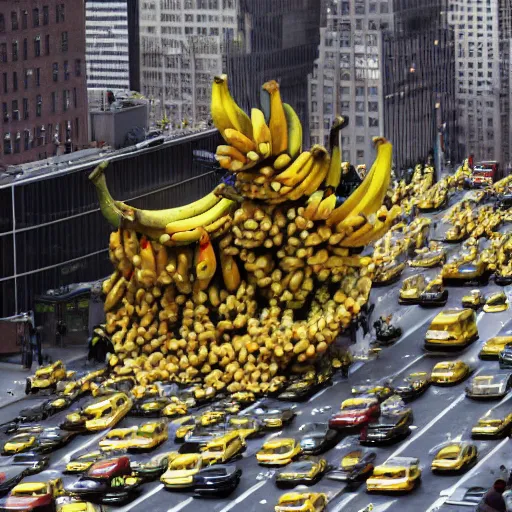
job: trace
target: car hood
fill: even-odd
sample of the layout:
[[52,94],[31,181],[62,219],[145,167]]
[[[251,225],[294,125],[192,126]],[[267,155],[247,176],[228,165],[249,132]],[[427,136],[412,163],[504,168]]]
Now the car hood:
[[33,508],[51,504],[52,499],[50,495],[44,495],[46,496],[24,497],[19,497],[9,496],[6,501],[5,506],[6,510],[27,510]]
[[197,473],[197,469],[194,469],[190,470],[175,470],[167,471],[163,474],[161,478],[164,480],[169,480],[180,479],[188,477],[193,476]]

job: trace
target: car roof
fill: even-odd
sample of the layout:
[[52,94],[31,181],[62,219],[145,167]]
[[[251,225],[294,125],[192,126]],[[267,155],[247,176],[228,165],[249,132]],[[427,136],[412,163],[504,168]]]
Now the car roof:
[[512,336],[510,335],[500,335],[488,339],[485,343],[490,343],[503,344],[512,343]]
[[385,466],[403,466],[418,465],[419,463],[419,459],[415,457],[393,457],[389,459],[383,464],[381,465]]
[[436,322],[449,324],[457,322],[470,317],[473,313],[473,310],[469,309],[458,309],[454,308],[450,309],[444,310],[437,314],[433,320],[432,323]]
[[280,446],[283,444],[288,444],[295,443],[295,439],[291,438],[276,438],[271,440],[264,443],[264,447],[269,448],[275,448]]
[[195,453],[189,453],[185,454],[180,454],[172,460],[173,463],[180,462],[178,463],[184,464],[191,463],[196,461],[201,458],[201,454]]

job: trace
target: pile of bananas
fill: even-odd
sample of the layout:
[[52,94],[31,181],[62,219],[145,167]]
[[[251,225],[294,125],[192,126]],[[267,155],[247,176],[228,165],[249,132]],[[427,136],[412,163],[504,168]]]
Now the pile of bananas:
[[389,210],[382,204],[390,182],[392,151],[390,142],[376,137],[377,159],[363,182],[344,203],[338,206],[335,191],[341,180],[341,150],[338,142],[340,130],[348,123],[341,117],[336,118],[331,131],[330,151],[318,145],[302,152],[302,126],[293,108],[281,101],[278,84],[274,80],[263,85],[263,110],[253,109],[250,118],[236,104],[227,88],[227,76],[215,77],[212,92],[212,119],[227,143],[218,147],[216,157],[221,167],[236,174],[234,188],[222,183],[213,192],[189,205],[158,211],[136,209],[111,197],[104,175],[106,164],[99,165],[89,177],[97,189],[102,213],[115,229],[110,236],[109,255],[115,271],[104,283],[106,330],[111,336],[115,351],[108,362],[118,374],[133,374],[142,386],[159,380],[182,383],[203,383],[216,390],[266,392],[277,389],[284,383],[283,371],[294,365],[312,361],[326,353],[338,334],[357,318],[370,293],[375,266],[371,257],[352,254],[351,248],[360,248],[380,238],[399,218],[402,210],[397,204]]
[[509,175],[494,183],[492,187],[493,191],[498,194],[502,194],[506,192],[512,185],[512,174]]
[[494,211],[494,208],[490,205],[481,206],[475,210],[472,203],[468,201],[459,208],[454,208],[447,217],[453,225],[446,231],[445,238],[448,241],[460,241],[470,236],[476,239],[484,236],[491,237],[494,231],[502,221],[504,213],[500,211]]

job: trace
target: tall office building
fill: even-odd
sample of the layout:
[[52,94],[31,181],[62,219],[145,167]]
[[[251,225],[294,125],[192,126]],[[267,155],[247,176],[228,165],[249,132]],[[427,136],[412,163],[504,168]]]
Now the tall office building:
[[261,84],[272,78],[280,81],[283,97],[296,108],[307,126],[307,76],[311,69],[318,50],[321,4],[316,0],[161,0],[147,0],[140,3],[140,23],[141,87],[142,92],[158,101],[174,124],[178,125],[185,119],[193,124],[208,121],[210,116],[210,90],[213,77],[223,72],[228,72],[231,91],[239,103],[246,108],[258,105]]
[[86,0],[86,49],[87,71],[87,83],[88,89],[96,90],[115,89],[129,89],[129,49],[128,26],[128,0]]
[[499,0],[452,0],[450,4],[449,21],[454,30],[456,58],[456,93],[459,130],[458,139],[460,150],[465,155],[474,154],[476,160],[502,160],[502,131],[500,118],[500,31]]
[[0,165],[18,164],[51,156],[56,153],[84,147],[88,142],[88,120],[85,68],[85,9],[83,0],[0,0],[0,83],[2,93],[0,97],[2,121],[0,132]]
[[[336,114],[348,116],[350,120],[349,128],[342,133],[343,160],[358,164],[368,164],[374,159],[374,151],[371,143],[372,137],[384,134],[395,143],[394,159],[397,167],[408,165],[425,156],[434,149],[436,125],[439,121],[436,106],[439,102],[446,112],[441,124],[447,123],[448,113],[453,111],[453,87],[450,83],[450,50],[451,42],[443,16],[445,0],[432,0],[421,3],[414,0],[393,1],[357,0],[353,1],[331,0],[326,3],[326,24],[322,27],[319,56],[309,82],[311,143],[327,144],[329,129]],[[412,148],[412,152],[405,153],[407,148]]]

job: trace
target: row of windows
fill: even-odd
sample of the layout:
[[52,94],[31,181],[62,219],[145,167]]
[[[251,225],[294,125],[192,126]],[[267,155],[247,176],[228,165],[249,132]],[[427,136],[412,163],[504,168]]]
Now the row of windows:
[[[183,0],[183,4],[180,0],[160,0],[160,8],[163,10],[180,10],[183,5],[183,9],[206,9],[217,10],[221,5],[223,9],[233,9],[235,6],[235,0]],[[144,8],[154,8],[154,4],[146,7],[147,4],[144,4]]]
[[[28,70],[24,70],[23,85],[25,90],[29,89],[31,80],[37,88],[41,85],[41,67]],[[18,72],[14,71],[12,74],[12,79],[9,83],[9,73],[5,72],[2,75],[2,89],[5,94],[18,91],[19,86],[18,79]],[[53,82],[59,82],[59,62],[54,62],[52,66],[52,74]],[[69,62],[64,60],[63,67],[63,77],[64,81],[69,80],[70,76]],[[78,78],[82,73],[82,63],[81,59],[76,59],[74,73]]]
[[[24,38],[20,49],[20,43],[16,40],[11,43],[11,62],[16,62],[21,58],[26,61],[30,58],[29,51],[29,46],[28,39]],[[41,36],[37,35],[33,40],[33,57],[40,57],[42,53],[41,42]],[[9,59],[7,43],[0,43],[0,62],[5,63],[9,62]],[[68,41],[68,32],[66,31],[61,33],[61,43],[60,48],[63,53],[67,52],[69,46]],[[50,36],[48,33],[45,37],[44,54],[49,55],[50,53]]]
[[[6,123],[10,121],[18,121],[21,119],[26,120],[30,118],[30,103],[28,98],[23,98],[21,105],[20,105],[18,100],[12,100],[11,105],[11,111],[9,114],[9,104],[6,102],[2,102],[2,112],[3,122]],[[62,90],[62,112],[67,112],[71,107],[71,90]],[[59,93],[55,91],[51,93],[51,113],[59,113]],[[37,95],[35,98],[35,109],[34,111],[35,117],[41,117],[43,108],[43,99],[41,95]],[[78,93],[76,88],[73,88],[73,107],[78,108]],[[20,106],[22,107],[22,111],[20,113]]]
[[[66,121],[61,124],[55,124],[55,130],[52,124],[48,124],[46,128],[42,125],[16,132],[4,132],[3,137],[3,154],[6,155],[20,153],[22,150],[27,151],[37,147],[43,146],[52,142],[58,145],[63,141],[71,140],[72,134],[72,121]],[[80,125],[79,118],[74,118],[74,137],[76,140],[79,136],[79,129]]]
[[[12,11],[10,17],[10,27],[12,31],[23,30],[27,29],[29,24],[29,12],[26,10],[22,10],[20,15],[17,11]],[[36,28],[41,25],[45,26],[50,23],[50,10],[49,6],[43,6],[42,11],[38,8],[32,9],[32,27]],[[55,23],[61,23],[65,21],[65,4],[56,4],[55,15]],[[6,32],[6,20],[4,14],[0,13],[0,32]]]

